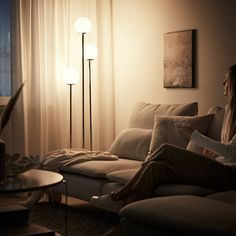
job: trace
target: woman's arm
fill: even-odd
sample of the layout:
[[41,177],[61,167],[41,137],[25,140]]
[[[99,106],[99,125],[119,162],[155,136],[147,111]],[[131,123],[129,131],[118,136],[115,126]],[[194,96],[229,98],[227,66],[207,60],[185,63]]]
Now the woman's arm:
[[194,142],[205,148],[210,150],[215,153],[226,158],[228,162],[229,161],[235,161],[236,159],[236,135],[233,137],[231,141],[225,144],[222,143],[218,141],[216,141],[201,134],[196,130],[192,133],[191,140]]

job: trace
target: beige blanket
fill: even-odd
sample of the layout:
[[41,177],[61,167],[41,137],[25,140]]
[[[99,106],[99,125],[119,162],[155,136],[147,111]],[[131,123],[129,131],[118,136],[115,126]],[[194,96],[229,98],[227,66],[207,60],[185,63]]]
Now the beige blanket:
[[15,154],[11,156],[7,155],[7,165],[8,175],[15,175],[26,171],[33,168],[42,169],[58,172],[60,167],[93,160],[107,160],[111,161],[118,160],[118,157],[108,152],[94,151],[87,150],[83,149],[78,149],[61,149],[49,152],[42,157],[38,156],[22,156],[19,154]]
[[97,160],[107,160],[111,161],[118,160],[118,157],[108,152],[95,151],[91,151],[83,149],[61,149],[50,152],[43,156],[42,167],[44,169],[50,170],[53,171],[58,171],[62,166],[66,166],[75,164],[88,161]]

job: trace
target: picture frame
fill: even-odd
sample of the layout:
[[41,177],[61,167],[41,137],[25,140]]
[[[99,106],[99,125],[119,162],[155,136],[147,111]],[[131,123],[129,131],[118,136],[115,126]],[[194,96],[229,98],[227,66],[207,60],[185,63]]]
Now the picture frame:
[[194,88],[194,40],[195,30],[185,30],[183,31],[169,32],[164,34],[164,88]]

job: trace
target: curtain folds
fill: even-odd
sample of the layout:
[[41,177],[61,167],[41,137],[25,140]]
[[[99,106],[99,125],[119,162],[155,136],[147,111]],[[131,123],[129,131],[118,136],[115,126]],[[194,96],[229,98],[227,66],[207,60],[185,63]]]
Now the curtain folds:
[[[99,150],[107,150],[114,138],[114,114],[113,81],[112,28],[112,1],[102,0],[90,0],[86,1],[80,0],[19,0],[15,2],[15,7],[14,44],[15,57],[13,61],[14,78],[14,87],[16,88],[22,81],[26,81],[23,93],[23,101],[19,103],[14,114],[12,124],[13,148],[13,152],[22,152],[33,155],[43,154],[52,150],[69,147],[69,86],[64,83],[64,71],[69,67],[73,66],[81,73],[81,35],[75,33],[73,28],[74,22],[78,17],[83,16],[90,18],[93,26],[91,34],[86,35],[85,41],[89,43],[92,42],[98,47],[98,58],[92,62],[92,89],[93,121],[93,131],[94,149]],[[81,82],[73,86],[73,111],[72,115],[73,125],[73,147],[81,147],[81,127]],[[85,96],[86,100],[86,148],[89,148],[89,133],[87,87]],[[85,63],[85,81],[88,81],[88,70],[87,63]]]

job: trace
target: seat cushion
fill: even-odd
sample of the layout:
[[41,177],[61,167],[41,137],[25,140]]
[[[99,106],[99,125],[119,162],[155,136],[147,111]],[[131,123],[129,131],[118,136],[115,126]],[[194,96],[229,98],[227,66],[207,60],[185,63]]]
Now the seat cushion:
[[228,203],[235,204],[236,206],[236,190],[231,190],[233,191],[227,191],[215,193],[211,194],[205,197],[207,198],[220,201]]
[[165,184],[158,186],[155,190],[155,195],[160,196],[165,196],[184,195],[188,195],[205,196],[211,194],[216,192],[216,191],[206,188],[193,185],[175,184]]
[[65,166],[61,168],[61,172],[66,172],[84,175],[87,176],[101,178],[106,178],[106,175],[109,173],[120,170],[131,169],[139,168],[140,167],[142,162],[134,160],[119,158],[118,160],[112,161],[105,161],[101,160],[93,161],[89,161],[69,166]]
[[133,177],[137,172],[139,170],[137,167],[136,169],[132,169],[122,170],[111,172],[106,175],[107,179],[113,182],[119,183],[122,184],[126,184],[129,180],[133,178]]

